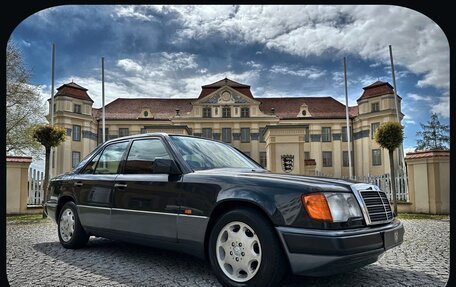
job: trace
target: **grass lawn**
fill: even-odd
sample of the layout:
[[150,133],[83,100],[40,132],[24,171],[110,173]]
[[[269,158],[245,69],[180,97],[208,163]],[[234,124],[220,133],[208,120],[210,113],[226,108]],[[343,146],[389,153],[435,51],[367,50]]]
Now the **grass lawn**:
[[439,215],[421,214],[403,213],[399,213],[397,217],[399,219],[427,219],[446,220],[450,220],[449,215]]
[[6,218],[8,223],[13,222],[18,222],[16,223],[25,222],[23,223],[32,222],[36,222],[46,220],[50,220],[47,218],[43,218],[42,214],[40,212],[39,214],[35,214],[19,215],[7,215],[7,217]]

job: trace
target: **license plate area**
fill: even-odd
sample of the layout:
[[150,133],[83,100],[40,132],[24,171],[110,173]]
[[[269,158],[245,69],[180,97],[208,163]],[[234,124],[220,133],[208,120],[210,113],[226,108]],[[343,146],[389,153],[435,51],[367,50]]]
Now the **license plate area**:
[[384,245],[384,249],[387,250],[399,245],[403,242],[404,230],[403,228],[399,228],[391,230],[390,230],[383,232]]

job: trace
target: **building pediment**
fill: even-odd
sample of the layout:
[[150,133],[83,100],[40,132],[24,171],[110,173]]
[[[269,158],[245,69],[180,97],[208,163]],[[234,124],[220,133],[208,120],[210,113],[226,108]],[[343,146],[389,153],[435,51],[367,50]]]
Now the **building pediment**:
[[226,86],[222,87],[203,98],[193,103],[194,104],[203,104],[205,105],[210,104],[219,105],[242,104],[259,104],[259,102],[248,97],[242,94],[231,87]]

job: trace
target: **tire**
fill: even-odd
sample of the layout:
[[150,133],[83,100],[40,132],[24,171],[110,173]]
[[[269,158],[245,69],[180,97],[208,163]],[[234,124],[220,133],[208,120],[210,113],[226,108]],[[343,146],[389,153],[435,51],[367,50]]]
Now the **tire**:
[[238,287],[245,286],[272,287],[279,286],[287,269],[287,262],[281,244],[275,231],[270,222],[255,210],[250,208],[240,208],[228,212],[219,218],[212,230],[209,238],[208,251],[209,260],[217,278],[221,282],[223,286]]
[[59,240],[63,247],[70,249],[77,249],[82,247],[88,242],[89,236],[84,230],[79,220],[75,203],[71,201],[65,203],[60,212],[58,219],[58,234]]

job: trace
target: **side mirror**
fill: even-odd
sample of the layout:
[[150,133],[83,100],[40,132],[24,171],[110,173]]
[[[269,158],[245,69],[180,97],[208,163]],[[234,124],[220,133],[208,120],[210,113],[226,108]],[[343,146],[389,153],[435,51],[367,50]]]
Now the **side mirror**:
[[153,173],[162,174],[178,175],[181,174],[181,173],[179,169],[174,161],[170,159],[155,159],[154,163],[153,164]]

